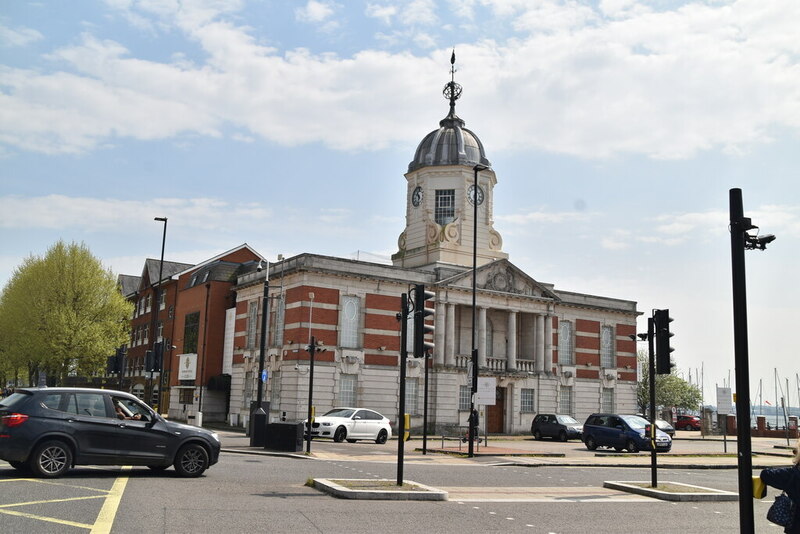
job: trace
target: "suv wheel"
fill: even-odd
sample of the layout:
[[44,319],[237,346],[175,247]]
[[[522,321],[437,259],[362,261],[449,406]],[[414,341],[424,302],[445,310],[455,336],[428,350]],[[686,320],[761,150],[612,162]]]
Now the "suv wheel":
[[62,441],[56,440],[44,442],[37,447],[31,457],[29,466],[35,475],[46,478],[54,478],[63,475],[70,467],[72,463],[72,453],[70,447]]
[[567,441],[567,436],[566,432],[562,430],[561,432],[560,430],[558,437],[560,441],[565,442]]
[[178,452],[175,458],[174,467],[177,473],[183,477],[198,477],[206,470],[209,464],[209,457],[204,447],[196,443],[190,443],[182,447]]
[[627,448],[629,452],[634,453],[638,453],[639,449],[634,440],[630,439],[627,444]]
[[588,450],[596,450],[597,448],[597,444],[592,436],[587,436],[585,440],[585,444]]

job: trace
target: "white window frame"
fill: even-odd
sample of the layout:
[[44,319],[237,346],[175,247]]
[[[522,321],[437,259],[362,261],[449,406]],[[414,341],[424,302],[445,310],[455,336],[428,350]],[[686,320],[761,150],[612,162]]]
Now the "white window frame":
[[358,375],[354,374],[340,374],[339,379],[338,401],[336,405],[348,407],[356,407],[358,400],[357,395],[358,379]]
[[418,378],[415,377],[411,378],[406,378],[405,397],[406,395],[405,406],[406,413],[413,415],[417,415],[419,412],[419,388],[420,382]]
[[248,312],[246,336],[246,344],[247,348],[251,349],[255,348],[256,344],[257,323],[258,317],[258,299],[249,300],[248,307]]
[[535,404],[535,389],[531,388],[521,388],[520,393],[520,411],[523,413],[535,413],[536,409]]
[[614,388],[602,388],[601,395],[601,412],[608,413],[615,413],[615,407]]
[[471,385],[460,385],[459,388],[459,411],[469,411],[471,403]]
[[[558,407],[559,413],[572,416],[573,414],[574,399],[573,390],[572,386],[561,386],[559,392]],[[570,406],[565,406],[568,404]]]

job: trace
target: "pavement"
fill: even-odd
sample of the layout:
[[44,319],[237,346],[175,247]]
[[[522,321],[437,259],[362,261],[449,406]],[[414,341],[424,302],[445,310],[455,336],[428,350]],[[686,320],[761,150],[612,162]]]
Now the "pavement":
[[[473,457],[468,458],[468,444],[452,439],[443,439],[439,436],[430,436],[423,451],[423,439],[415,437],[404,444],[404,462],[417,462],[447,464],[486,464],[488,459],[496,464],[528,466],[647,467],[652,464],[649,450],[634,454],[624,452],[618,453],[611,449],[588,451],[580,441],[559,442],[545,439],[538,441],[529,436],[489,436],[488,441],[474,444]],[[678,431],[673,442],[673,447],[670,453],[658,453],[657,460],[660,468],[703,469],[737,469],[737,443],[734,437],[711,436],[701,437],[698,432]],[[345,446],[333,448],[317,445],[327,440],[313,440],[311,454],[303,452],[285,452],[250,446],[250,438],[240,431],[217,429],[225,452],[293,457],[297,458],[348,461],[396,462],[398,450],[397,439],[390,440],[385,446],[371,447],[367,450]],[[784,438],[752,438],[751,442],[753,469],[789,465],[792,454]]]

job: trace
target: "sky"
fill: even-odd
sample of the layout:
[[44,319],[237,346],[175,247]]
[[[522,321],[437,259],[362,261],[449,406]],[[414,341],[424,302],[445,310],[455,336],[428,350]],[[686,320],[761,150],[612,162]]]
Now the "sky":
[[26,256],[41,256],[58,240],[85,244],[114,274],[140,275],[145,259],[160,257],[163,224],[153,217],[168,217],[165,260],[196,263],[246,243],[269,260],[305,252],[387,262],[405,225],[406,171],[418,144],[449,111],[442,94],[455,48],[455,79],[464,89],[455,111],[481,139],[498,180],[494,193],[495,225],[511,262],[537,280],[557,288],[636,301],[641,312],[637,331],[644,332],[653,309],[669,309],[678,373],[695,383],[702,376],[705,403],[715,403],[715,386],[735,385],[729,191],[741,188],[745,213],[761,233],[778,237],[766,250],[746,252],[750,393],[755,399],[788,395],[789,405],[798,406],[800,362],[794,330],[800,317],[800,288],[793,278],[800,270],[800,38],[800,3],[795,0],[596,0],[192,0],[19,1],[0,6],[0,281],[3,287]]

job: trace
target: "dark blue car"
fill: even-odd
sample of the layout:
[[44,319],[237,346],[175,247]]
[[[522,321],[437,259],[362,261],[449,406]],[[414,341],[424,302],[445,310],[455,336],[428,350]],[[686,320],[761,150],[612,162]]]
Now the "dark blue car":
[[[604,447],[613,448],[619,452],[626,449],[630,452],[635,453],[641,450],[652,450],[649,436],[646,431],[650,424],[647,420],[639,416],[633,415],[605,414],[591,414],[583,425],[583,440],[588,450],[594,450],[598,447]],[[657,452],[667,452],[671,450],[672,442],[670,436],[660,430],[656,429],[655,443]]]

